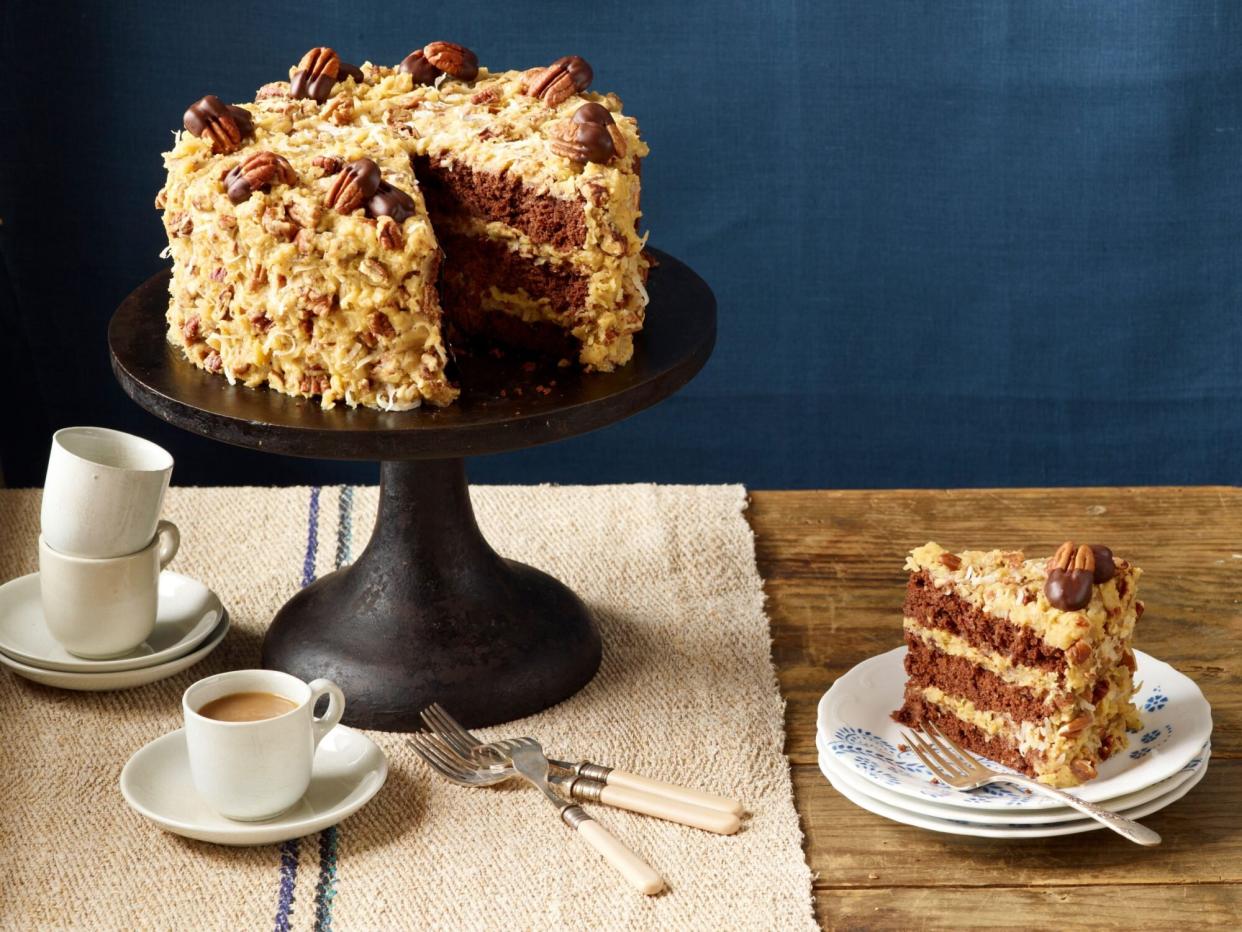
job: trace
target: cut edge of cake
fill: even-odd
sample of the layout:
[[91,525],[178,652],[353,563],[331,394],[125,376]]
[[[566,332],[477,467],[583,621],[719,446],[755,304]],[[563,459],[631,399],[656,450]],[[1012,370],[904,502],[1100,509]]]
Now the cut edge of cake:
[[1142,571],[1100,546],[1064,544],[1052,558],[1027,560],[1021,551],[949,551],[932,541],[910,552],[905,568],[910,572],[903,612],[907,679],[902,707],[893,713],[894,720],[917,729],[927,720],[965,748],[1057,787],[1077,785],[1096,776],[1099,763],[1127,747],[1127,732],[1140,726],[1133,701],[1135,660],[1130,641],[1143,604],[1137,599],[1137,584]]

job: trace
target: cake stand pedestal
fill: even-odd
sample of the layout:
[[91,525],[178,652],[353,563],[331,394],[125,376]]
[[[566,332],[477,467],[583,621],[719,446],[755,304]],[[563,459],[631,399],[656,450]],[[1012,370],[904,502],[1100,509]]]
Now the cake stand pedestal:
[[262,664],[307,679],[330,677],[347,694],[346,722],[354,726],[393,731],[415,730],[419,711],[435,700],[473,727],[529,715],[571,696],[592,678],[600,663],[601,639],[585,605],[568,587],[541,571],[495,554],[479,531],[469,500],[464,457],[516,450],[581,434],[623,419],[668,397],[696,375],[715,345],[715,299],[706,284],[683,263],[653,250],[658,265],[650,271],[648,319],[629,365],[615,372],[587,374],[513,353],[471,353],[459,359],[461,398],[450,408],[392,412],[339,407],[326,411],[310,400],[236,386],[191,365],[165,339],[168,271],[151,277],[125,299],[111,320],[108,336],[114,373],[127,394],[146,410],[183,429],[234,445],[307,458],[381,461],[380,505],[370,542],[355,562],[301,589],[277,612],[262,644]]

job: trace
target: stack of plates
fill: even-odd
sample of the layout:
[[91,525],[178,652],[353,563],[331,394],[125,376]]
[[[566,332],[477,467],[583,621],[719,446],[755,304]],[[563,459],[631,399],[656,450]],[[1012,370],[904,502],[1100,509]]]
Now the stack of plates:
[[28,680],[59,688],[92,691],[124,689],[148,684],[179,673],[205,658],[221,643],[229,627],[229,619],[218,597],[197,580],[167,571],[160,574],[157,621],[151,636],[140,646],[124,656],[105,660],[90,660],[73,656],[52,637],[43,618],[38,573],[14,579],[0,587],[0,663]]
[[[965,793],[931,782],[931,774],[901,739],[902,728],[889,715],[903,703],[905,647],[866,660],[841,677],[819,702],[817,744],[821,771],[841,794],[864,809],[898,822],[941,832],[984,837],[1025,838],[1074,834],[1105,828],[1098,822],[1049,798],[1000,783]],[[1129,735],[1129,746],[1099,766],[1099,777],[1069,791],[1080,797],[1137,820],[1179,800],[1205,776],[1210,754],[1211,717],[1209,706],[1195,683],[1166,664],[1136,650],[1136,681],[1142,684],[1135,698],[1143,723],[1141,729]]]

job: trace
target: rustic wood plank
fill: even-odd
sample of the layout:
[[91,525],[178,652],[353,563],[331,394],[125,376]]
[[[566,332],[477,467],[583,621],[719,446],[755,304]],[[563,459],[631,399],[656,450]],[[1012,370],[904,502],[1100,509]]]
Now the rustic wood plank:
[[1200,928],[1237,928],[1242,902],[1242,887],[1231,884],[1131,886],[1119,894],[1117,888],[1093,886],[1022,888],[908,888],[835,890],[816,893],[816,913],[823,928],[837,930],[960,930],[1008,928],[1069,930],[1090,929],[1146,930]]
[[942,834],[893,822],[852,804],[832,788],[816,767],[796,764],[793,768],[796,804],[802,820],[808,862],[816,874],[815,889],[904,886],[1027,886],[1132,885],[1212,882],[1242,884],[1242,832],[1237,831],[1237,813],[1242,810],[1242,760],[1212,760],[1202,782],[1179,801],[1142,821],[1163,836],[1163,843],[1155,849],[1144,849],[1108,831],[1054,838],[1018,840],[979,838]]
[[755,492],[750,511],[760,570],[765,579],[773,628],[773,650],[782,689],[787,699],[787,751],[796,763],[814,763],[815,704],[834,679],[858,661],[900,644],[900,610],[905,576],[901,567],[907,550],[932,538],[953,547],[986,546],[1022,547],[1033,554],[1049,551],[1069,535],[1106,543],[1144,568],[1142,594],[1148,610],[1139,629],[1138,646],[1176,666],[1197,680],[1213,706],[1216,725],[1214,752],[1218,757],[1242,757],[1242,612],[1237,594],[1242,590],[1242,493],[1235,488],[1155,489]]

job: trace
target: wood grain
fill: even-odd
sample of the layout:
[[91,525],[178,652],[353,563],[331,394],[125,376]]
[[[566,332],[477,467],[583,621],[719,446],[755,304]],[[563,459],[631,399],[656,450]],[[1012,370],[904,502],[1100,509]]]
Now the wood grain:
[[[1026,927],[1097,928],[1235,925],[1242,896],[1242,649],[1242,490],[1214,488],[755,492],[750,513],[772,624],[774,658],[787,708],[787,744],[821,921],[826,928],[935,929]],[[1140,849],[1105,831],[1056,839],[1005,841],[942,835],[891,822],[855,807],[836,793],[818,771],[814,742],[816,703],[836,678],[861,660],[900,645],[904,555],[911,548],[932,539],[952,549],[1006,547],[1044,555],[1068,537],[1103,544],[1145,569],[1139,592],[1147,607],[1136,636],[1136,645],[1195,678],[1214,709],[1213,759],[1204,781],[1181,801],[1145,821],[1166,839],[1158,849]]]

